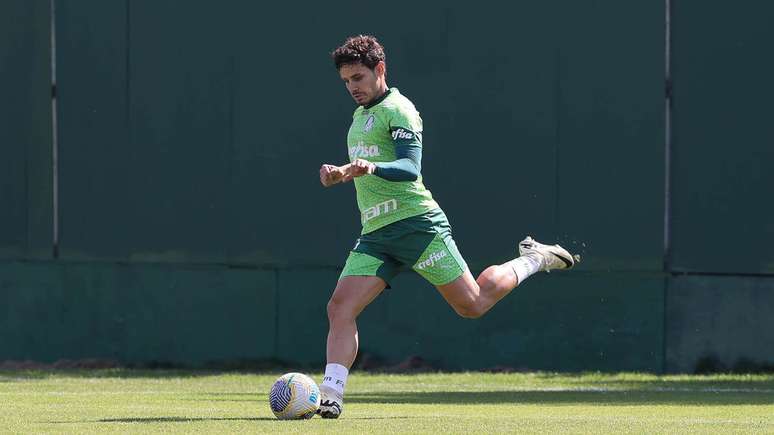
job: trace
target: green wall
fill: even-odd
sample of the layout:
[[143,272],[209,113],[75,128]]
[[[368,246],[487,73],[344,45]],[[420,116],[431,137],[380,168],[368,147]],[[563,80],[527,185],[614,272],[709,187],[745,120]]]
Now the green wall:
[[673,243],[671,267],[675,271],[745,274],[774,273],[774,252],[769,248],[774,242],[774,169],[774,125],[771,121],[771,102],[774,98],[774,58],[768,54],[774,35],[774,4],[746,1],[728,5],[682,2],[675,3],[674,60],[674,124]]
[[0,258],[39,258],[50,256],[53,225],[52,209],[51,152],[51,102],[50,67],[50,17],[47,0],[0,2]]
[[605,2],[562,2],[562,12],[558,14],[560,42],[557,57],[559,73],[557,127],[557,217],[560,242],[567,237],[586,251],[584,268],[603,271],[617,270],[658,272],[662,270],[663,255],[664,129],[663,98],[663,5],[658,2]]
[[[774,234],[764,203],[771,191],[771,128],[764,118],[773,63],[765,56],[773,8],[741,4],[729,9],[676,1],[673,12],[673,120],[670,185],[665,186],[664,66],[664,2],[417,2],[393,1],[392,10],[411,10],[409,17],[385,12],[381,5],[347,1],[335,7],[233,1],[56,1],[58,108],[60,257],[52,259],[53,206],[49,1],[16,1],[0,3],[0,68],[2,140],[0,158],[0,359],[110,358],[128,362],[168,361],[201,365],[209,362],[272,358],[305,365],[323,363],[327,325],[325,306],[359,226],[352,185],[323,189],[316,179],[320,163],[346,160],[344,141],[353,106],[327,54],[349,34],[376,33],[387,48],[389,82],[415,101],[426,124],[422,175],[450,218],[459,247],[474,272],[514,256],[516,242],[529,233],[540,240],[558,241],[585,257],[577,272],[535,277],[475,322],[457,317],[431,286],[412,274],[404,275],[366,310],[359,322],[362,351],[392,363],[416,354],[448,370],[502,366],[551,370],[690,371],[700,359],[735,337],[746,337],[727,358],[742,359],[771,335],[751,333],[749,322],[727,322],[729,335],[691,333],[694,322],[725,318],[718,305],[737,288],[755,288],[732,307],[735,314],[774,300],[769,281],[773,259],[766,249]],[[671,252],[664,258],[665,190],[671,194]],[[715,32],[721,20],[737,32]],[[719,278],[706,274],[757,275]]]
[[771,197],[774,192],[774,127],[771,122],[770,102],[774,99],[774,59],[767,55],[774,35],[774,4],[746,1],[724,4],[675,1],[673,10],[673,124],[671,209],[672,244],[667,267],[674,273],[667,288],[665,328],[665,368],[671,372],[690,372],[700,367],[730,370],[745,370],[774,366],[774,325],[771,320],[774,307],[774,253],[768,248],[774,241],[774,223]]
[[663,350],[663,279],[656,274],[638,273],[579,273],[552,276],[538,275],[503,300],[481,319],[469,320],[459,318],[436,291],[413,275],[405,275],[396,280],[394,289],[389,290],[367,308],[358,324],[362,352],[379,356],[418,355],[440,366],[455,369],[482,369],[506,366],[518,368],[567,371],[600,370],[604,371],[629,370],[658,372],[662,370]]
[[[663,285],[660,278],[663,201],[663,130],[661,96],[663,62],[662,9],[656,4],[623,8],[613,1],[588,6],[572,5],[572,13],[556,18],[560,2],[471,5],[405,4],[420,27],[395,26],[395,16],[373,12],[367,30],[357,23],[370,6],[326,8],[298,15],[296,5],[273,5],[270,9],[253,2],[188,2],[182,11],[179,4],[146,1],[64,3],[57,14],[61,88],[62,208],[62,258],[68,261],[129,262],[142,271],[145,263],[238,265],[277,272],[277,330],[247,329],[241,337],[274,336],[277,358],[321,363],[326,329],[325,304],[359,226],[351,185],[324,191],[315,180],[320,162],[345,160],[344,138],[353,107],[327,55],[346,35],[366,31],[376,33],[388,48],[389,80],[417,103],[426,125],[423,171],[427,183],[451,217],[461,249],[474,270],[508,259],[525,233],[569,244],[587,258],[582,276],[536,281],[478,323],[458,319],[428,284],[407,276],[365,313],[361,323],[364,349],[391,360],[418,353],[448,368],[483,367],[500,364],[554,369],[661,370]],[[609,231],[611,224],[628,219],[640,225],[631,245],[618,243],[627,230]],[[454,168],[468,168],[473,154],[479,176],[462,179]],[[605,217],[578,212],[589,207],[605,207]],[[445,333],[426,326],[427,316],[436,316]],[[416,339],[395,340],[395,327]],[[465,349],[453,350],[452,330]],[[301,340],[309,343],[308,352],[292,346]],[[505,50],[490,41],[508,41]],[[613,271],[638,271],[631,277]],[[506,9],[493,15],[491,7]]]
[[[83,264],[68,262],[0,262],[0,331],[4,331],[1,359],[27,359],[52,362],[58,359],[99,358],[132,363],[166,362],[204,365],[247,360],[277,359],[296,364],[324,364],[327,323],[325,308],[330,288],[335,282],[337,271],[321,269],[236,269],[223,266],[161,264]],[[623,370],[660,371],[663,358],[662,328],[663,308],[662,279],[656,275],[639,273],[581,273],[538,277],[496,306],[488,315],[476,321],[459,318],[432,287],[415,275],[403,275],[365,311],[359,321],[362,352],[390,364],[416,354],[444,369],[473,369],[509,366],[518,368],[560,370]]]
[[276,319],[275,272],[262,270],[236,270],[220,267],[173,265],[79,264],[63,262],[0,263],[0,329],[3,333],[3,347],[0,359],[27,359],[52,362],[58,359],[101,358],[133,363],[154,361],[199,363],[273,357],[275,353],[274,331]]
[[670,281],[666,307],[666,340],[669,344],[665,356],[666,369],[671,372],[692,372],[703,362],[724,370],[742,370],[767,366],[771,368],[774,361],[774,316],[774,279],[769,277],[707,276],[678,276]]
[[[58,11],[61,95],[62,201],[62,255],[65,259],[339,266],[357,231],[357,217],[350,186],[324,191],[314,179],[322,161],[342,162],[346,157],[343,141],[353,107],[327,55],[348,34],[359,32],[347,8],[326,9],[298,16],[295,5],[276,5],[269,11],[253,2],[231,2],[214,8],[212,2],[187,2],[183,21],[178,4],[146,1],[118,2],[65,2]],[[468,262],[480,268],[509,256],[524,232],[581,246],[588,240],[587,264],[593,269],[660,270],[663,182],[662,60],[661,9],[657,4],[623,8],[612,2],[587,7],[573,6],[572,17],[554,21],[555,2],[508,5],[508,13],[494,15],[483,5],[421,6],[412,8],[421,28],[410,30],[392,25],[393,17],[378,13],[370,27],[388,46],[390,84],[398,86],[418,105],[426,123],[424,170],[426,181],[452,218]],[[609,224],[633,218],[643,223],[631,246],[617,243],[623,232],[611,234]],[[485,177],[460,178],[451,168],[467,167],[473,154],[487,164]],[[478,211],[476,207],[494,203],[507,221]],[[603,219],[576,211],[602,205],[609,211]],[[509,42],[508,50],[496,49],[491,40]],[[495,223],[501,228],[497,233],[480,230]],[[605,207],[614,197],[622,208]]]

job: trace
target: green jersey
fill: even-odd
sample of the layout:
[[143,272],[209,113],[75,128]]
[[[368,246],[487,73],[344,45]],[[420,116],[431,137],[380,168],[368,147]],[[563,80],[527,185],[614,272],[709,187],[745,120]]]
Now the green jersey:
[[[396,159],[396,144],[405,143],[421,144],[422,136],[422,121],[413,103],[400,93],[397,88],[391,88],[385,95],[375,102],[367,106],[360,106],[354,112],[353,121],[348,133],[347,142],[350,162],[358,158],[374,162],[390,162]],[[354,179],[358,205],[361,214],[362,234],[366,234],[399,220],[425,213],[439,207],[429,190],[423,184],[421,175],[414,181],[389,181],[374,175],[365,175]]]

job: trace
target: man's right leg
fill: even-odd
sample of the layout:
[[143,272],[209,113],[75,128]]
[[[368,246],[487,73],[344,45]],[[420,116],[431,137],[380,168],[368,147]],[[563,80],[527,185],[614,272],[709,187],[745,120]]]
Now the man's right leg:
[[358,347],[358,341],[356,323],[356,318],[368,304],[380,294],[387,285],[382,278],[375,276],[345,276],[339,281],[329,302],[327,308],[329,323],[329,332],[327,340],[327,362],[339,364],[349,369],[354,361]]
[[329,323],[329,331],[327,341],[327,363],[323,383],[319,386],[322,394],[319,414],[325,418],[337,418],[341,412],[343,401],[343,394],[349,370],[356,356],[358,347],[358,339],[356,319],[363,309],[381,293],[386,286],[385,280],[377,276],[342,276],[339,281],[329,302],[327,308]]

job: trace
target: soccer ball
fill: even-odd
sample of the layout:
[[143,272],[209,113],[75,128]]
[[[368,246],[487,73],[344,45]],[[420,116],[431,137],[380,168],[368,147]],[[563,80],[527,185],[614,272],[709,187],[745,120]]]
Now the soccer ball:
[[277,379],[270,390],[269,401],[272,411],[277,418],[282,420],[291,419],[308,419],[312,417],[320,406],[320,393],[319,388],[315,382],[309,377],[300,373],[287,373]]

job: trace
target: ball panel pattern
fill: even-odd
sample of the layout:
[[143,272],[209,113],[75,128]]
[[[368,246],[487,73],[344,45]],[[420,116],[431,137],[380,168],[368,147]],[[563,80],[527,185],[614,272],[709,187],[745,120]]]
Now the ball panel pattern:
[[274,413],[284,413],[290,403],[292,395],[291,386],[283,376],[275,382],[271,389],[269,400],[271,408]]
[[270,407],[277,418],[282,419],[306,419],[311,418],[319,407],[320,401],[320,395],[319,388],[313,380],[304,374],[298,373],[289,373],[280,377],[273,385],[270,391],[269,397]]

